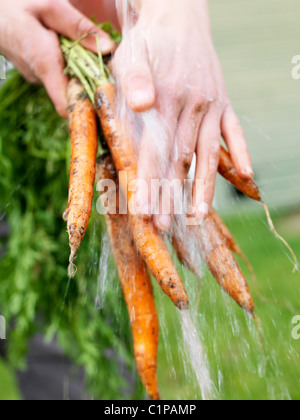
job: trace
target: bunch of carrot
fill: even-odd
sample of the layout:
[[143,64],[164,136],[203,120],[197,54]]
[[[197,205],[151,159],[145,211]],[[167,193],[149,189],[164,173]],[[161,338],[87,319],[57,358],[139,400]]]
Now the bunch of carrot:
[[[74,260],[86,231],[91,212],[95,178],[97,171],[97,180],[110,179],[129,197],[128,203],[132,195],[127,186],[137,178],[137,158],[133,142],[124,131],[116,113],[115,99],[116,89],[112,76],[103,62],[101,53],[97,56],[85,50],[81,45],[62,38],[61,44],[67,63],[67,70],[71,77],[68,94],[69,102],[70,129],[72,148],[69,191],[69,202],[64,217],[67,223],[71,251],[69,273],[70,277],[75,276]],[[141,218],[129,212],[128,216],[108,213],[106,217],[108,229],[121,283],[131,320],[136,364],[143,383],[152,399],[159,399],[157,376],[157,356],[159,328],[149,271],[154,277],[162,289],[180,310],[189,309],[189,301],[185,288],[169,253],[165,240],[156,230],[151,220]],[[201,272],[187,245],[190,238],[194,239],[199,253],[222,288],[248,313],[255,319],[254,302],[245,278],[235,258],[234,253],[246,260],[228,228],[214,210],[205,221],[197,227],[182,228],[178,220],[174,222],[171,238],[174,248],[183,264],[200,278]],[[239,177],[226,150],[222,148],[219,169],[221,175],[252,199],[262,202],[258,187],[253,180],[246,182]],[[98,130],[97,115],[110,152],[96,162]],[[120,171],[127,172],[128,185],[119,184],[118,175]],[[270,218],[267,212],[272,231],[276,232]]]

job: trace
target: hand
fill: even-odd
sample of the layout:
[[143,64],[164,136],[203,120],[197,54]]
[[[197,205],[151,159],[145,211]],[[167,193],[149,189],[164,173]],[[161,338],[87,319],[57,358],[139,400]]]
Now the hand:
[[[127,103],[132,110],[138,113],[153,109],[158,113],[167,129],[165,139],[152,124],[144,124],[140,147],[138,178],[146,181],[150,187],[151,179],[180,179],[182,184],[187,177],[195,151],[197,156],[196,179],[201,180],[199,189],[194,188],[193,201],[197,216],[202,217],[208,213],[213,200],[216,177],[219,161],[221,134],[226,142],[235,166],[239,174],[246,180],[254,176],[244,134],[242,128],[230,102],[219,62],[211,38],[208,8],[206,0],[133,0],[137,15],[135,23],[130,26],[123,23],[125,30],[123,41],[115,55],[115,69],[123,69],[116,75]],[[153,217],[157,228],[166,232],[171,227],[172,217],[163,214]],[[150,215],[149,195],[137,190],[137,202],[143,213]]]
[[[107,34],[100,30],[87,18],[83,15],[67,0],[0,0],[0,51],[9,59],[28,81],[35,83],[43,83],[59,114],[67,118],[67,103],[66,94],[68,79],[63,73],[64,69],[64,60],[60,48],[58,33],[72,39],[76,40],[89,33],[95,32],[99,34],[102,53],[109,53],[115,47]],[[95,52],[97,51],[95,37],[90,36],[82,42],[84,46]]]

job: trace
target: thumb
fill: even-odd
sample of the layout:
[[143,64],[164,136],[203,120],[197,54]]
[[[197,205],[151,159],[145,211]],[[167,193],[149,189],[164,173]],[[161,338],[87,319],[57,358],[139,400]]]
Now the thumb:
[[[50,2],[50,6],[46,10],[42,11],[42,15],[41,17],[44,23],[51,29],[62,35],[63,35],[73,40],[77,40],[91,33],[97,33],[99,37],[101,50],[104,55],[113,51],[115,47],[114,43],[106,33],[93,24],[91,20],[86,17],[78,10],[74,6],[70,4],[69,0],[65,0],[60,2]],[[92,35],[82,40],[82,45],[87,48],[96,53],[97,49],[96,38]]]
[[134,112],[143,112],[153,108],[155,101],[155,87],[151,71],[148,60],[147,52],[145,47],[140,50],[140,46],[136,48],[133,59],[128,59],[128,54],[124,54],[126,50],[126,45],[122,45],[117,52],[116,57],[115,69],[122,69],[122,74],[120,74],[120,79],[122,90],[128,105]]

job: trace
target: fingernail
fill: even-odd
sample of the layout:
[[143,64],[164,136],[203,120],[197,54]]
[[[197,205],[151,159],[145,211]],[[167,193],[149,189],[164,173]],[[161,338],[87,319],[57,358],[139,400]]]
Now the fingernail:
[[114,42],[107,38],[102,38],[100,41],[100,46],[101,50],[103,53],[107,53],[111,51],[114,47]]
[[151,99],[149,95],[146,91],[142,90],[137,90],[131,93],[131,102],[134,107],[141,107],[148,103],[150,100]]
[[171,226],[171,219],[170,215],[162,215],[158,217],[158,227],[161,231],[165,232],[169,231],[169,230]]
[[204,219],[209,213],[210,211],[210,207],[205,201],[198,206],[196,214],[196,217],[200,219]]
[[243,172],[244,176],[252,178],[254,177],[254,173],[251,167],[249,166],[247,166],[244,170]]

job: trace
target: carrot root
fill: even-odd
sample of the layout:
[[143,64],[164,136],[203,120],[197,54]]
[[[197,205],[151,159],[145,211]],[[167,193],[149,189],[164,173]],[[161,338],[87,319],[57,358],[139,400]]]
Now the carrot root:
[[261,202],[262,205],[266,213],[267,218],[269,226],[271,230],[275,237],[281,241],[286,247],[289,251],[290,252],[294,262],[294,266],[293,273],[295,273],[300,270],[299,269],[299,262],[293,250],[286,240],[279,234],[275,228],[274,224],[272,220],[268,206],[263,202]]
[[69,83],[68,91],[69,120],[71,143],[71,159],[69,181],[69,196],[67,208],[63,214],[63,218],[67,225],[69,237],[69,243],[71,251],[70,255],[68,273],[70,278],[74,277],[77,269],[74,264],[76,256],[86,232],[91,212],[95,179],[97,146],[98,134],[96,114],[93,105],[87,97],[83,94],[84,88],[78,80],[73,78]]
[[[128,215],[120,215],[117,210],[117,214],[112,214],[108,213],[106,216],[108,231],[111,241],[113,251],[117,265],[119,276],[131,323],[134,347],[134,355],[138,372],[143,383],[151,399],[156,400],[160,399],[157,375],[157,357],[159,337],[159,324],[153,292],[152,283],[145,264],[141,256],[137,250],[130,229]],[[118,178],[111,157],[108,155],[97,164],[97,180],[104,179],[110,179],[114,181],[118,187]]]
[[262,338],[262,331],[261,322],[260,320],[256,314],[253,314],[252,317],[255,323],[257,328],[259,344],[262,351],[264,352],[264,348]]

